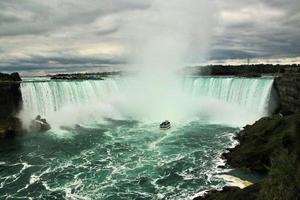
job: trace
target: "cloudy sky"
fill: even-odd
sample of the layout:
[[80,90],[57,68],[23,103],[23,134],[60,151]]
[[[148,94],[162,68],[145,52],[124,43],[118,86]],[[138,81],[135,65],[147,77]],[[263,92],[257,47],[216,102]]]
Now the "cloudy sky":
[[[175,33],[179,32],[175,38],[181,41],[180,45],[173,45],[172,48],[181,48],[183,43],[188,43],[201,48],[193,48],[184,46],[187,54],[193,55],[184,61],[190,63],[213,63],[242,61],[248,58],[261,61],[288,62],[300,62],[300,0],[197,0],[187,0],[182,3],[178,0],[171,3],[164,0],[55,0],[48,1],[34,0],[0,0],[0,71],[23,71],[23,73],[45,73],[71,71],[102,71],[112,67],[121,68],[129,64],[134,56],[141,56],[137,53],[154,40],[152,35],[163,35],[162,40],[158,40],[159,45],[166,46],[164,38],[172,37]],[[154,48],[159,48],[157,44]]]

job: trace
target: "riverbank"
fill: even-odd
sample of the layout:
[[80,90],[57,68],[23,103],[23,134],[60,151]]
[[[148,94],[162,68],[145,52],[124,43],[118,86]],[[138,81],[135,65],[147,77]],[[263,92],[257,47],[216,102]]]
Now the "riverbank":
[[[222,157],[226,160],[228,165],[235,168],[260,173],[266,176],[263,180],[243,189],[227,186],[220,191],[213,190],[208,192],[203,196],[194,198],[197,200],[235,200],[239,199],[252,200],[262,200],[285,199],[289,200],[300,199],[300,149],[299,145],[300,139],[300,70],[299,65],[284,67],[280,66],[271,70],[279,70],[274,80],[274,87],[278,97],[280,105],[277,111],[278,114],[271,117],[266,117],[259,120],[252,125],[248,125],[234,138],[240,143],[236,147],[223,154]],[[236,72],[238,71],[242,68],[238,67]]]
[[247,126],[238,134],[236,138],[240,143],[239,145],[225,153],[223,155],[229,165],[236,168],[258,172],[267,175],[263,180],[243,189],[235,187],[224,187],[222,191],[210,191],[202,197],[195,198],[195,200],[222,200],[228,199],[232,200],[239,199],[244,199],[251,200],[262,199],[266,200],[270,199],[300,199],[299,193],[300,187],[299,183],[300,179],[300,149],[299,145],[300,139],[300,114],[298,113],[287,116],[275,115],[277,116],[263,118],[259,120],[251,126]]

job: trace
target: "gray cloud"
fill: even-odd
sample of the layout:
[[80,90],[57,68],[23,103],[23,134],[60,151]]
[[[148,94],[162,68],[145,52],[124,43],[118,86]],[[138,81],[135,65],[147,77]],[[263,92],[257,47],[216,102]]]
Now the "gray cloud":
[[[16,0],[1,0],[0,5],[0,71],[11,71],[19,69],[29,70],[74,68],[75,69],[85,69],[90,67],[125,64],[128,53],[124,44],[128,43],[128,36],[123,30],[124,23],[130,22],[132,16],[149,12],[153,0],[66,0],[62,1],[58,0],[49,1],[31,0],[20,1]],[[210,53],[206,58],[211,60],[224,59],[241,59],[248,58],[292,57],[300,55],[300,5],[299,0],[246,0],[242,1],[234,0],[213,0],[216,10],[215,14],[219,20],[215,32],[211,33],[212,37],[212,43],[208,49]],[[149,29],[149,24],[139,24],[137,30]],[[193,57],[193,61],[198,59]]]
[[63,27],[73,26],[91,23],[97,19],[97,18],[116,13],[139,9],[146,9],[149,5],[146,1],[110,0],[101,0],[103,1],[91,0],[81,1],[77,0],[73,1],[69,0],[61,1],[50,1],[50,2],[35,0],[18,1],[14,0],[4,0],[0,2],[0,25],[0,36],[10,36],[28,34],[39,34],[43,32],[53,31]]
[[[225,20],[224,32],[216,36],[216,41],[211,56],[212,59],[234,59],[252,57],[268,58],[269,57],[291,57],[300,55],[300,45],[299,41],[300,35],[300,17],[299,13],[300,5],[297,0],[269,0],[243,1],[237,2],[233,0],[230,0],[221,10],[229,12],[227,16],[229,19]],[[227,5],[236,5],[232,8],[228,7]]]

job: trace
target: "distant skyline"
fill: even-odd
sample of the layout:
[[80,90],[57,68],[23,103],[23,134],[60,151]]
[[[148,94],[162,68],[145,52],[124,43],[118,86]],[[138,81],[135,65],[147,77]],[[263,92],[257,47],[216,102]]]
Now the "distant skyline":
[[[159,18],[160,11],[153,10],[153,4],[165,0],[53,0],[49,1],[31,0],[0,0],[0,71],[20,71],[24,73],[35,73],[39,74],[55,72],[76,71],[101,71],[112,68],[121,69],[126,66],[131,53],[128,49],[128,33],[125,26],[140,15]],[[201,52],[193,52],[193,58],[186,63],[231,64],[247,63],[247,58],[251,59],[252,63],[300,63],[300,5],[299,0],[214,0],[208,1],[202,0],[208,2],[212,8],[208,17],[215,18],[211,22],[212,29],[206,55]],[[146,22],[136,25],[141,29],[152,26]],[[179,22],[181,16],[174,16]],[[168,6],[162,8],[168,9]]]

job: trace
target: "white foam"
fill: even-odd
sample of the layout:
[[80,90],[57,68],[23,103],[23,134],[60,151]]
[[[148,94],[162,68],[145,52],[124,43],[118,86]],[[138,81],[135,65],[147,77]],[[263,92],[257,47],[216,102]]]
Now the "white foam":
[[81,196],[77,194],[73,194],[72,195],[71,190],[72,189],[68,188],[66,190],[65,188],[66,196],[66,200],[91,200],[91,198],[83,196]]
[[40,177],[33,174],[32,174],[29,181],[29,184],[32,184],[40,180]]
[[231,186],[235,186],[240,188],[242,189],[248,186],[254,184],[249,181],[240,179],[240,178],[234,176],[222,174],[223,175],[219,175],[215,176],[221,178],[225,180],[227,185]]

